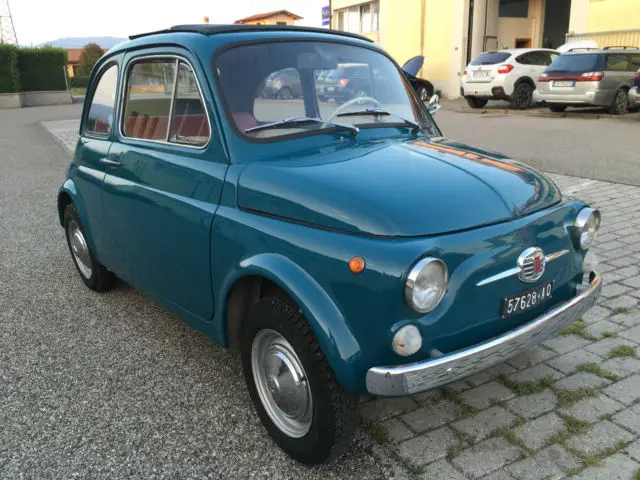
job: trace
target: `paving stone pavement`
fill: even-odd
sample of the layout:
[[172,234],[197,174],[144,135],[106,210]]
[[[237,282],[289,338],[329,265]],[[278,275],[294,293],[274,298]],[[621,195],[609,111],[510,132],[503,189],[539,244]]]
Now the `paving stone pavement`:
[[[572,335],[562,334],[502,364],[439,390],[401,399],[368,399],[361,404],[363,424],[391,455],[406,465],[410,472],[423,479],[559,479],[568,477],[586,479],[638,479],[640,474],[640,361],[636,357],[640,341],[640,210],[640,188],[608,182],[551,174],[565,195],[577,197],[600,209],[603,215],[601,231],[594,250],[598,256],[605,286],[599,304],[586,314]],[[42,122],[60,144],[72,151],[77,140],[77,121]]]

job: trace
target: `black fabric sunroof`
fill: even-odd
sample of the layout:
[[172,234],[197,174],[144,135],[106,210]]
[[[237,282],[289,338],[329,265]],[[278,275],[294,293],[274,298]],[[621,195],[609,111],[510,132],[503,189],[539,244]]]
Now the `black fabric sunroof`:
[[130,40],[147,36],[158,34],[176,32],[189,32],[210,35],[224,33],[257,32],[267,31],[298,32],[308,32],[330,34],[334,35],[354,38],[371,42],[371,40],[363,36],[353,33],[336,30],[331,30],[323,28],[297,26],[293,25],[258,25],[236,24],[219,25],[198,24],[194,25],[181,25],[173,26],[168,29],[133,35],[129,37]]

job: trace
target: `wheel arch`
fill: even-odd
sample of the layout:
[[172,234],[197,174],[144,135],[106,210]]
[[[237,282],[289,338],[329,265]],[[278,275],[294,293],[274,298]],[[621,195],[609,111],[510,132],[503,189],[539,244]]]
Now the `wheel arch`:
[[242,261],[239,266],[226,280],[222,295],[224,299],[221,318],[218,323],[222,343],[227,346],[237,343],[249,308],[260,299],[270,295],[280,295],[294,303],[304,314],[337,378],[343,386],[358,385],[355,370],[348,367],[359,357],[360,347],[342,314],[328,294],[309,273],[283,255],[271,253],[264,253],[253,256]]
[[515,82],[514,87],[514,91],[520,84],[525,83],[526,83],[532,86],[534,90],[537,89],[536,83],[535,82],[531,77],[527,76],[522,76]]
[[91,226],[88,220],[82,199],[77,190],[75,184],[72,179],[67,179],[58,192],[57,203],[59,221],[61,226],[64,226],[64,213],[67,206],[72,203],[76,206],[89,247],[94,255],[96,257],[96,252],[94,240],[91,229]]

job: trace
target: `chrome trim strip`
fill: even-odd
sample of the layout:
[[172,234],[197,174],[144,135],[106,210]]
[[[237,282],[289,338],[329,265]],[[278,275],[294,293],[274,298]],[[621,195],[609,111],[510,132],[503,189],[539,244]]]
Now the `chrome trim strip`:
[[[520,266],[516,266],[516,267],[509,269],[492,276],[486,278],[477,283],[476,286],[480,287],[511,276],[519,274],[521,270]],[[547,263],[557,259],[569,253],[569,249],[565,249],[545,256],[545,263]]]
[[[164,145],[176,147],[180,147],[204,151],[209,145],[213,136],[213,132],[206,100],[202,90],[198,76],[190,61],[185,57],[175,54],[151,54],[147,55],[143,54],[129,59],[126,65],[124,80],[122,87],[122,94],[117,103],[120,108],[118,119],[118,133],[122,140]],[[183,143],[172,142],[161,140],[144,139],[140,138],[126,136],[123,129],[124,115],[126,104],[127,88],[131,69],[136,62],[150,58],[171,59],[176,59],[187,64],[194,74],[200,97],[202,101],[205,112],[206,119],[209,126],[209,137],[206,143],[201,146],[196,146]],[[172,95],[172,104],[175,97],[175,90]]]
[[595,304],[602,287],[602,281],[600,275],[592,271],[590,284],[579,284],[577,290],[577,295],[566,302],[551,309],[541,316],[526,324],[499,337],[444,356],[406,365],[370,368],[366,375],[366,388],[372,395],[409,395],[438,387],[468,376],[511,357],[532,346],[545,340],[558,331],[573,323]]

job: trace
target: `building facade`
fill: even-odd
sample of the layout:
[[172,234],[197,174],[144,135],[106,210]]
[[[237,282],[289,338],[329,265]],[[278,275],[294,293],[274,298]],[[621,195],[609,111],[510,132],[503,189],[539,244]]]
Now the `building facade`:
[[459,96],[459,79],[469,61],[483,51],[501,48],[532,47],[557,47],[565,42],[565,36],[569,29],[571,6],[571,0],[377,0],[365,2],[354,0],[331,0],[332,28],[363,34],[383,47],[402,65],[405,61],[417,55],[425,56],[425,63],[420,75],[434,83],[446,97],[453,98]]
[[595,40],[599,47],[614,46],[631,46],[640,48],[640,0],[572,0],[569,30],[567,41],[586,40]]

